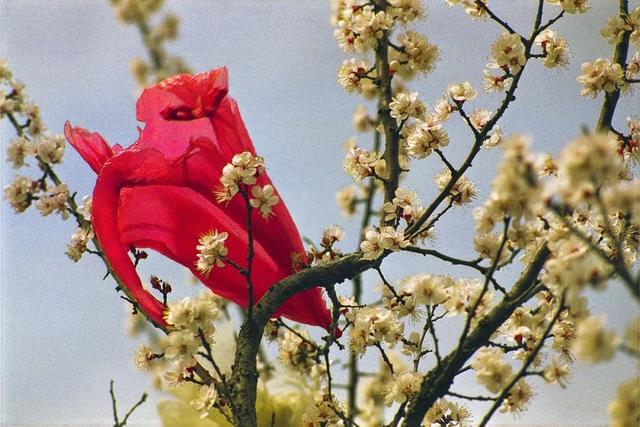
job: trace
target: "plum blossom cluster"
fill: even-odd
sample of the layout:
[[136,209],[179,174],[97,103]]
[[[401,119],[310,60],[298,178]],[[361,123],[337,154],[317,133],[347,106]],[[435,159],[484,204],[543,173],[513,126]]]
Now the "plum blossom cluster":
[[334,395],[323,392],[318,392],[314,397],[313,405],[304,413],[301,425],[303,427],[322,427],[320,426],[334,427],[339,426],[341,421],[339,413],[342,413],[342,405]]
[[398,251],[409,245],[409,241],[404,237],[404,231],[395,229],[394,227],[389,226],[385,226],[378,229],[370,230],[365,233],[365,237],[360,246],[360,248],[363,254],[363,258],[373,260],[379,258],[386,251]]
[[218,232],[214,230],[200,237],[198,244],[196,248],[198,252],[196,264],[198,271],[205,275],[209,274],[213,267],[224,267],[224,260],[228,252],[225,242],[228,237],[228,232]]
[[345,231],[339,226],[335,225],[324,229],[319,247],[319,248],[312,244],[307,252],[307,256],[311,263],[312,266],[323,264],[342,256],[342,252],[333,246],[338,242],[344,240],[345,236]]
[[556,31],[548,29],[538,35],[535,40],[536,45],[540,46],[543,56],[544,54],[543,64],[549,68],[563,67],[569,64],[569,48],[566,39],[558,35]]
[[[186,298],[168,304],[165,312],[165,319],[169,327],[168,335],[157,339],[152,344],[152,348],[143,343],[134,354],[134,361],[139,370],[151,371],[160,376],[164,385],[169,388],[174,388],[193,380],[193,369],[197,362],[202,363],[209,348],[214,341],[215,327],[215,321],[220,318],[221,313],[216,296],[209,292],[203,292],[198,297]],[[214,409],[224,407],[224,402],[215,385],[200,385],[197,394],[190,402],[191,406],[204,418]]]
[[90,222],[90,198],[83,198],[82,204],[78,207],[67,185],[54,174],[53,167],[62,162],[66,147],[65,136],[49,132],[42,119],[39,107],[28,99],[25,90],[25,85],[14,78],[6,60],[0,60],[0,119],[8,118],[15,129],[17,135],[6,147],[6,159],[14,168],[33,171],[36,166],[39,171],[39,176],[16,175],[11,183],[4,188],[4,197],[17,214],[24,212],[33,204],[41,215],[46,216],[56,213],[66,220],[72,214],[76,216],[79,227],[72,235],[68,244],[66,253],[74,261],[78,261],[94,237]]
[[547,0],[548,3],[557,5],[561,8],[563,12],[570,14],[582,14],[586,13],[590,9],[590,5],[588,0]]
[[279,348],[279,359],[283,366],[295,372],[318,379],[325,373],[324,367],[321,363],[320,356],[320,348],[317,344],[313,342],[308,332],[299,328],[293,329],[278,328],[277,333]]
[[582,64],[581,69],[582,73],[577,79],[578,83],[582,86],[581,95],[595,98],[599,93],[604,91],[608,93],[627,88],[627,83],[625,79],[625,72],[621,65],[617,63],[612,63],[609,59],[603,58],[599,58],[592,62],[586,62]]
[[498,393],[506,386],[513,373],[513,369],[511,365],[504,360],[504,352],[499,348],[483,348],[477,354],[474,360],[470,365],[475,372],[478,383],[484,386],[490,393]]
[[[609,93],[616,92],[629,93],[631,83],[637,83],[636,77],[640,68],[638,57],[637,51],[630,60],[619,60],[612,61],[606,58],[598,58],[593,61],[582,63],[581,74],[577,79],[578,83],[582,86],[581,95],[594,98],[601,92]],[[630,43],[636,47],[640,45],[640,6],[628,13],[618,16],[610,17],[601,32],[602,37],[606,39],[609,43],[618,45]]]
[[163,15],[157,23],[153,22],[164,5],[165,0],[110,0],[112,7],[117,18],[123,23],[136,26],[140,31],[144,44],[148,50],[149,60],[137,56],[131,61],[130,70],[139,87],[143,88],[153,83],[158,82],[177,74],[190,72],[182,58],[168,54],[165,44],[178,38],[180,21],[175,14],[167,13]]
[[481,19],[486,18],[487,14],[486,5],[488,2],[488,0],[478,0],[480,1],[472,0],[445,0],[447,5],[451,7],[457,4],[460,4],[464,7],[465,13],[474,19]]
[[461,427],[471,427],[471,412],[464,406],[440,397],[427,412],[425,416],[425,422],[429,425],[453,425]]
[[530,141],[520,136],[515,136],[503,144],[504,159],[497,165],[497,175],[492,184],[492,191],[484,205],[473,213],[476,218],[476,228],[481,233],[489,233],[497,223],[508,217],[516,221],[528,219],[532,216],[532,210],[540,193],[535,165],[537,161],[529,149]]
[[[464,176],[458,178],[449,189],[447,198],[452,205],[462,205],[467,204],[476,198],[478,191],[474,183],[468,178]],[[450,169],[446,168],[434,177],[438,190],[443,191],[448,187],[452,180],[452,174]]]
[[89,229],[80,227],[71,235],[70,241],[67,246],[66,255],[75,262],[80,260],[83,254],[83,253],[87,251],[87,245],[91,242],[94,237],[93,231]]
[[392,311],[381,307],[365,307],[367,308],[354,309],[351,314],[353,317],[353,324],[350,329],[349,334],[349,349],[355,354],[363,354],[366,348],[384,342],[392,348],[398,343],[404,331],[404,325]]
[[257,185],[257,179],[265,170],[264,161],[262,157],[253,154],[247,151],[234,155],[231,162],[224,166],[220,180],[221,187],[215,193],[217,201],[220,203],[231,201],[236,194],[241,193],[248,201],[249,205],[253,208],[257,209],[261,216],[266,219],[272,214],[272,208],[280,201],[273,186],[269,184],[263,186]]
[[[386,2],[358,0],[341,0],[333,2],[333,21],[336,27],[335,36],[340,47],[346,52],[357,55],[345,60],[338,73],[338,81],[349,93],[358,92],[367,100],[379,96],[384,87],[391,88],[390,96],[385,102],[384,114],[385,120],[381,122],[381,115],[370,117],[363,106],[358,107],[354,116],[354,126],[358,132],[373,131],[378,134],[395,135],[400,141],[400,161],[402,169],[408,169],[408,154],[407,139],[419,120],[423,134],[421,138],[414,138],[413,154],[422,159],[434,149],[445,146],[448,142],[447,136],[437,121],[427,118],[427,109],[416,93],[392,88],[392,80],[399,85],[404,81],[431,72],[439,57],[438,49],[422,34],[407,27],[427,14],[419,0],[397,0]],[[358,183],[372,176],[377,182],[370,185],[364,183],[343,189],[336,198],[346,214],[353,214],[361,193],[365,199],[373,196],[372,189],[382,189],[382,183],[388,176],[390,167],[377,147],[371,150],[354,143],[345,160],[345,170]],[[390,128],[392,119],[397,124]]]
[[28,100],[25,91],[25,85],[14,78],[6,60],[0,60],[0,119],[7,117],[16,129],[17,137],[6,146],[6,158],[12,165],[16,169],[28,167],[31,158],[42,172],[43,176],[37,179],[26,176],[17,175],[12,183],[4,188],[4,197],[18,213],[24,212],[35,200],[37,209],[45,216],[58,211],[65,219],[69,216],[66,207],[67,200],[70,196],[66,185],[62,183],[57,183],[54,188],[50,188],[46,179],[50,166],[61,163],[65,149],[65,136],[52,134],[48,132],[42,120],[39,107]]
[[395,193],[395,197],[389,202],[384,203],[382,209],[384,213],[384,220],[396,222],[403,220],[409,225],[413,224],[422,214],[424,210],[416,192],[402,188],[398,188]]
[[376,152],[372,152],[355,146],[356,147],[351,148],[344,160],[344,167],[346,172],[352,177],[355,182],[358,182],[366,178],[377,174],[376,169],[382,170],[384,161],[380,159],[380,154]]
[[602,28],[601,33],[602,37],[608,40],[609,44],[616,44],[622,41],[625,35],[628,34],[630,43],[637,46],[640,45],[640,7],[635,7],[630,13],[608,18],[606,25]]
[[526,62],[525,47],[519,34],[515,33],[508,33],[506,32],[501,34],[496,42],[494,42],[491,48],[491,52],[496,65],[500,68],[513,75],[517,74],[525,63]]

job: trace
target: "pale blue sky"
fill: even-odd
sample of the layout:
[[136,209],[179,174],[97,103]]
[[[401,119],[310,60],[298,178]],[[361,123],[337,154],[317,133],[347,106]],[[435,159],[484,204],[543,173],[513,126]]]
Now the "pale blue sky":
[[[359,98],[347,95],[335,82],[336,70],[344,57],[333,40],[327,0],[238,0],[234,1],[176,0],[167,2],[183,19],[182,38],[169,49],[181,53],[197,72],[225,64],[229,69],[232,95],[237,99],[258,151],[266,158],[270,173],[303,234],[317,239],[324,227],[338,222],[346,228],[348,236],[345,249],[355,246],[357,221],[344,221],[333,200],[336,190],[350,181],[342,171],[342,142],[354,134],[349,123]],[[66,242],[75,227],[56,218],[43,218],[33,211],[17,217],[3,201],[1,232],[1,415],[3,423],[34,425],[108,423],[111,417],[108,384],[114,378],[121,403],[131,402],[150,387],[148,377],[134,370],[131,356],[138,343],[123,332],[124,310],[110,280],[100,281],[105,269],[95,257],[86,257],[76,265],[64,256]],[[130,58],[143,53],[136,30],[117,24],[106,0],[1,0],[0,5],[0,56],[8,58],[16,76],[26,83],[31,98],[41,106],[46,123],[58,133],[66,120],[99,132],[112,143],[129,144],[137,135],[134,112],[135,86],[127,71]],[[600,102],[580,97],[575,77],[583,60],[610,55],[611,48],[597,35],[607,16],[615,12],[617,0],[600,0],[588,16],[570,16],[557,27],[570,43],[572,59],[568,70],[549,70],[534,62],[522,82],[517,101],[507,112],[502,126],[507,132],[531,134],[535,150],[555,153],[585,126],[595,123]],[[446,8],[444,0],[428,1],[429,17],[421,27],[441,48],[442,58],[433,74],[411,86],[432,103],[452,80],[469,80],[479,89],[491,42],[500,31],[492,22],[472,23],[459,8]],[[535,383],[536,399],[525,417],[517,422],[544,424],[603,424],[606,404],[618,383],[634,374],[634,364],[619,356],[614,362],[592,368],[579,367],[569,388],[565,391]],[[449,253],[470,254],[472,229],[467,208],[442,221],[439,244]],[[593,294],[593,310],[610,313],[610,324],[619,330],[638,308],[615,283],[607,293]],[[73,150],[69,150],[59,173],[81,195],[91,193],[95,175]],[[393,257],[384,266],[393,280],[411,271],[468,273],[420,257]],[[528,31],[534,0],[495,0],[495,8],[517,28]],[[431,178],[441,166],[430,160],[415,165],[414,176],[405,183],[427,200],[435,191]],[[483,152],[470,176],[481,188],[480,202],[485,198],[498,152]],[[471,142],[468,132],[457,123],[448,126],[452,142],[447,151],[458,162]],[[182,270],[168,263],[154,262],[148,270],[158,272],[178,287],[185,280]],[[155,403],[161,396],[155,392],[133,421],[155,423]],[[639,113],[640,101],[637,95],[622,99],[620,113]],[[499,99],[481,93],[473,105],[493,109]],[[2,163],[2,184],[10,182],[14,170]],[[453,341],[459,330],[443,331],[445,345]],[[2,124],[2,145],[11,138],[11,130]],[[500,422],[513,423],[511,416],[502,416]],[[463,382],[455,387],[463,389],[470,385]]]

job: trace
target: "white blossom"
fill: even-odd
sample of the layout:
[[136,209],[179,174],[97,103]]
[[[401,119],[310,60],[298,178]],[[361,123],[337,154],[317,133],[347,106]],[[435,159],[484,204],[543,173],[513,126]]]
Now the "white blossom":
[[390,116],[396,119],[399,124],[411,117],[421,117],[426,111],[426,107],[418,98],[418,92],[413,92],[409,93],[401,92],[394,97],[389,105],[390,110]]
[[619,340],[616,334],[612,331],[605,330],[605,318],[602,316],[591,316],[579,322],[576,332],[576,337],[573,348],[578,359],[592,363],[604,361],[611,359],[616,351]]
[[[453,185],[449,191],[449,194],[447,200],[456,205],[461,205],[469,203],[477,197],[477,189],[471,180],[462,175]],[[450,182],[452,178],[451,172],[448,168],[444,168],[439,174],[434,177],[435,181],[440,192],[444,191],[447,186]]]
[[524,45],[518,33],[502,33],[499,37],[497,41],[492,44],[491,51],[497,65],[501,67],[508,68],[512,74],[517,74],[526,62],[525,51]]
[[343,408],[341,404],[334,395],[333,395],[320,391],[314,396],[314,404],[303,414],[302,426],[307,427],[337,427],[340,420],[337,411],[343,412]]
[[164,355],[167,359],[176,361],[180,367],[187,368],[192,367],[195,363],[195,359],[194,357],[201,345],[200,338],[195,336],[192,330],[185,329],[171,331],[163,342],[164,346]]
[[565,13],[574,14],[578,13],[582,14],[587,12],[590,8],[588,0],[548,0],[546,1],[552,4],[556,4],[560,6]]
[[373,174],[375,170],[375,165],[380,157],[379,153],[362,149],[356,146],[350,149],[345,158],[344,163],[345,171],[357,182]]
[[25,165],[26,158],[34,154],[33,146],[26,138],[22,137],[16,137],[7,147],[7,160],[12,163],[13,168],[19,168]]
[[513,370],[510,364],[504,361],[504,352],[499,348],[488,348],[484,347],[478,351],[476,357],[471,363],[471,367],[476,373],[476,378],[479,383],[487,388],[491,393],[498,393],[504,388],[511,377]]
[[37,157],[47,163],[56,164],[61,162],[64,154],[66,142],[64,135],[51,135],[40,138],[34,146]]
[[92,230],[81,227],[77,229],[71,237],[67,247],[66,253],[75,263],[80,259],[82,255],[87,249],[87,245],[92,238],[93,240],[94,234]]
[[200,418],[206,418],[209,414],[216,404],[219,398],[216,390],[214,386],[203,385],[199,388],[197,397],[195,399],[191,400],[190,405],[195,409],[200,412]]
[[410,243],[404,238],[404,232],[400,230],[396,230],[390,226],[385,226],[379,230],[370,230],[365,233],[365,238],[360,246],[364,259],[374,260],[378,258],[383,254],[385,250],[397,251],[405,247]]
[[594,98],[602,91],[607,92],[611,92],[625,88],[627,84],[624,79],[625,75],[624,69],[617,63],[612,63],[609,59],[599,58],[592,62],[586,62],[582,64],[581,69],[582,74],[577,77],[577,82],[583,86],[581,95]]
[[220,267],[224,266],[223,258],[228,254],[228,250],[225,245],[225,242],[228,237],[228,233],[226,232],[219,233],[213,229],[212,231],[200,237],[198,244],[196,248],[198,252],[198,256],[196,264],[197,269],[204,275],[208,275],[214,266]]
[[355,213],[356,207],[357,198],[359,190],[355,185],[351,185],[343,188],[336,193],[336,201],[338,205],[343,216],[348,217],[352,216]]
[[139,348],[135,351],[134,361],[137,368],[141,371],[148,372],[151,366],[151,361],[156,358],[156,355],[152,352],[150,348],[143,344],[141,344]]
[[264,161],[262,157],[254,155],[247,151],[234,155],[231,162],[225,165],[222,171],[222,175],[220,178],[221,188],[215,192],[218,203],[230,201],[240,190],[240,185],[252,185],[256,183],[257,176],[264,172]]
[[423,374],[419,372],[413,372],[408,370],[394,375],[389,389],[385,396],[385,403],[389,406],[394,402],[403,403],[417,394],[421,386],[423,378]]
[[254,208],[258,209],[263,218],[268,218],[272,213],[272,207],[276,205],[279,201],[279,197],[275,193],[275,189],[270,185],[268,184],[263,187],[256,185],[252,187],[251,192],[253,198],[250,199],[250,205]]
[[455,102],[459,103],[463,103],[466,101],[473,100],[477,95],[476,90],[472,87],[470,83],[465,81],[466,82],[450,84],[447,90],[449,95]]
[[368,73],[368,66],[364,61],[351,58],[344,61],[338,72],[338,76],[337,78],[338,82],[348,93],[352,93],[355,91],[361,91],[361,80],[366,77]]
[[37,184],[30,178],[17,175],[12,183],[4,187],[4,197],[10,204],[14,210],[18,213],[24,212],[31,204]]
[[417,304],[434,305],[442,304],[447,298],[447,289],[451,284],[451,280],[445,276],[441,276],[428,274],[421,274],[419,275],[413,276],[406,282],[405,289],[414,297]]
[[400,37],[400,45],[403,49],[403,53],[406,57],[407,65],[411,71],[426,73],[432,71],[439,57],[438,47],[430,42],[426,37],[414,31],[408,31]]
[[69,215],[67,208],[67,203],[70,197],[68,186],[63,183],[56,186],[52,191],[45,195],[40,196],[40,199],[36,202],[36,207],[44,217],[54,212],[59,212],[64,219],[67,219]]
[[438,120],[417,120],[415,126],[407,139],[407,151],[409,155],[418,159],[422,159],[430,155],[435,149],[441,149],[449,144],[449,136],[443,128]]

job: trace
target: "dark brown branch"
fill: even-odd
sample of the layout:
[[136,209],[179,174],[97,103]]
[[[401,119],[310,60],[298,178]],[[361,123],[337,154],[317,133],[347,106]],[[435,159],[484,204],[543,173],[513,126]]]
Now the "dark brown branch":
[[[383,157],[385,161],[387,175],[384,181],[384,202],[391,202],[395,196],[395,192],[398,187],[401,170],[399,161],[400,151],[400,137],[398,124],[394,118],[390,116],[391,111],[389,106],[392,101],[392,89],[391,84],[393,76],[389,68],[389,31],[385,31],[379,40],[375,52],[375,61],[378,79],[377,84],[379,92],[379,104],[378,115],[384,129],[385,143]],[[374,3],[376,8],[382,10],[386,8],[387,4],[386,0],[378,0]],[[381,222],[384,222],[384,218],[381,218]]]
[[[613,117],[620,95],[620,89],[615,89],[613,92],[606,93],[597,124],[596,129],[601,132],[605,132],[611,128]],[[629,42],[631,31],[625,31],[620,41],[616,44],[613,58],[613,62],[620,65],[624,70],[629,47]],[[620,16],[624,16],[628,15],[628,0],[619,0],[619,12]]]
[[469,267],[483,274],[485,274],[489,269],[478,264],[480,260],[465,260],[446,255],[436,250],[410,246],[402,249],[405,251],[423,255],[426,256],[432,256],[452,264],[455,265],[461,265]]
[[487,13],[491,18],[493,20],[500,25],[511,34],[513,34],[517,32],[505,21],[500,18],[484,3],[480,0],[475,0],[475,4]]
[[252,319],[247,319],[241,327],[238,337],[234,366],[230,382],[236,407],[236,422],[244,427],[255,427],[257,424],[255,408],[258,374],[256,364],[256,359],[265,325],[278,307],[288,299],[294,295],[317,286],[330,286],[352,278],[358,274],[376,265],[379,261],[363,260],[360,253],[355,253],[325,264],[303,270],[282,280],[271,287],[255,306]]

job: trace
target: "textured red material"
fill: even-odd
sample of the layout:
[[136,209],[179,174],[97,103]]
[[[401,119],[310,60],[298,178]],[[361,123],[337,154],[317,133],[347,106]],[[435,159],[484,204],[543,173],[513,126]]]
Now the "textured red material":
[[[228,97],[227,69],[221,68],[197,75],[179,75],[144,90],[137,103],[137,118],[144,123],[138,141],[124,150],[118,146],[110,147],[100,135],[66,124],[65,135],[70,143],[98,175],[93,197],[92,220],[95,233],[111,266],[144,310],[159,324],[164,324],[163,305],[144,288],[128,252],[133,248],[147,248],[152,249],[185,266],[215,293],[246,308],[247,302],[247,287],[244,277],[231,266],[215,267],[206,278],[195,267],[197,256],[196,247],[200,236],[213,230],[228,232],[227,244],[230,259],[241,265],[246,264],[247,249],[246,210],[243,199],[238,195],[229,203],[217,203],[214,196],[223,168],[236,153],[255,151],[234,100]],[[292,257],[305,257],[299,233],[281,197],[280,202],[273,207],[273,215],[266,220],[255,211],[252,217],[255,246],[252,281],[254,288],[254,301],[258,301],[271,285],[294,272]],[[276,314],[304,323],[329,328],[331,319],[319,289],[315,288],[292,297],[280,307]],[[264,172],[257,180],[260,186],[272,183]]]

